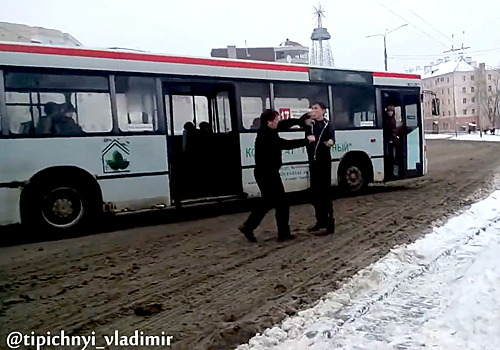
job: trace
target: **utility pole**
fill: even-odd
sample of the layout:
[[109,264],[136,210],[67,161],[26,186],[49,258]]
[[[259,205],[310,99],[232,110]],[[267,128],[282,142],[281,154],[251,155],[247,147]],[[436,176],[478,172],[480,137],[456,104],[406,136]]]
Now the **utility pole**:
[[455,133],[455,137],[458,138],[458,134],[456,116],[457,112],[456,111],[455,90],[455,75],[456,71],[454,70],[452,73],[453,94],[453,103],[454,115]]
[[[458,128],[456,119],[457,117],[456,105],[455,94],[455,75],[457,71],[458,65],[458,64],[463,57],[463,51],[470,48],[471,47],[464,47],[464,45],[462,42],[461,47],[455,48],[452,46],[450,50],[447,50],[442,53],[456,52],[460,52],[459,54],[459,58],[457,62],[457,68],[456,66],[452,73],[453,95],[453,103],[454,115],[455,133],[455,137],[458,137]],[[452,39],[454,38],[454,34],[452,34]],[[465,34],[465,31],[462,33]]]
[[366,38],[374,37],[378,36],[382,36],[384,40],[384,61],[385,71],[388,71],[387,54],[387,43],[386,38],[388,34],[397,30],[408,25],[408,24],[404,23],[406,24],[400,25],[400,26],[390,30],[386,29],[384,33],[379,34],[375,34],[366,36]]
[[450,50],[443,51],[443,53],[447,53],[452,52],[462,51],[471,48],[469,47],[464,47],[463,43],[462,46],[458,48],[453,48],[453,44],[452,47]]

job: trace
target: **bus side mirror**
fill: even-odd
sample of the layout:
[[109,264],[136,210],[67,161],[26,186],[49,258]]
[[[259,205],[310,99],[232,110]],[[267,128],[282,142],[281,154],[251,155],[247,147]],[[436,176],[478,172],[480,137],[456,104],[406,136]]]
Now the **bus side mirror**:
[[437,98],[433,98],[432,101],[432,115],[437,116],[441,115],[440,114],[440,100]]

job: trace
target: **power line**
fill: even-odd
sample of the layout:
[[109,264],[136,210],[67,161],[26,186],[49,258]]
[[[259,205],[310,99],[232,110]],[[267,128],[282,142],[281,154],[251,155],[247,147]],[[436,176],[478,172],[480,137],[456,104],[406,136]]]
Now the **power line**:
[[451,39],[445,34],[444,34],[427,21],[412,10],[408,8],[408,9],[411,13],[417,17],[441,35],[452,42],[452,44],[459,45]]
[[[442,53],[438,53],[436,54],[410,54],[406,55],[400,54],[395,54],[391,55],[391,58],[424,58],[441,57],[445,57],[450,55],[448,54]],[[500,50],[500,46],[496,48],[492,48],[479,50],[470,51],[466,52],[466,54],[471,55],[476,55],[478,56],[485,53],[496,51]]]
[[377,0],[373,0],[376,2],[381,6],[392,13],[396,16],[413,26],[416,29],[425,35],[434,40],[438,42],[445,47],[448,48],[448,45],[435,38],[418,27],[414,24],[395,12],[396,11],[394,11]]

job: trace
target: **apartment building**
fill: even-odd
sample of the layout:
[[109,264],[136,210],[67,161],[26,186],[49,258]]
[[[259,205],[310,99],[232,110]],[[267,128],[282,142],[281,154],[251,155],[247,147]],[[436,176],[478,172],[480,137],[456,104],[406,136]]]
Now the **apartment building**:
[[291,40],[287,39],[276,47],[261,47],[239,48],[235,46],[228,45],[227,48],[215,48],[211,50],[211,57],[231,58],[235,59],[258,60],[263,61],[287,63],[304,64],[309,64],[309,48]]
[[424,127],[427,132],[438,132],[465,131],[476,128],[486,129],[497,128],[500,122],[498,104],[499,106],[499,70],[491,67],[486,68],[484,62],[478,65],[469,57],[459,57],[452,60],[446,57],[423,67],[423,71],[419,66],[413,72],[422,75],[423,91],[424,97],[423,101]]

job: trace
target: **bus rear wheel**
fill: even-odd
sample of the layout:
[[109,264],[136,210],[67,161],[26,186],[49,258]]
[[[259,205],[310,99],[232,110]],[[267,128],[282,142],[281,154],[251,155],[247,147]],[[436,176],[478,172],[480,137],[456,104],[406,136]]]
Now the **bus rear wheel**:
[[77,233],[88,224],[92,216],[96,213],[95,206],[89,194],[89,190],[75,184],[61,182],[38,187],[32,191],[28,201],[24,203],[26,207],[25,212],[26,223],[34,229],[41,229],[50,233],[63,234]]
[[361,163],[351,163],[342,165],[339,172],[339,184],[342,190],[347,193],[358,193],[365,189],[368,184],[367,181],[367,172]]

